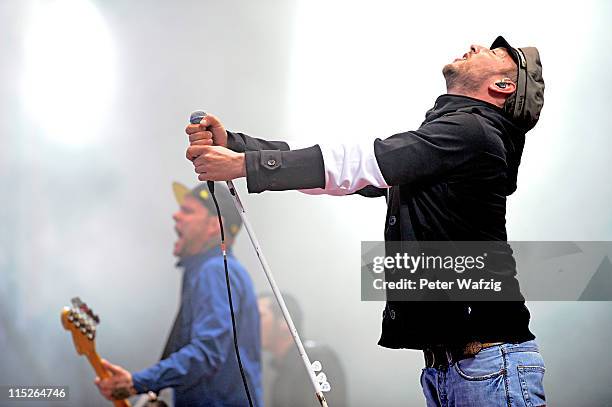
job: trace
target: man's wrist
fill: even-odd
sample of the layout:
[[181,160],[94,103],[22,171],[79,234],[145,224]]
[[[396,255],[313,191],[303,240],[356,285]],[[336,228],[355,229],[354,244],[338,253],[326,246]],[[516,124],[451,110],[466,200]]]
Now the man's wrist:
[[246,177],[247,173],[246,168],[246,162],[245,153],[239,153],[238,161],[239,165],[239,176],[237,177]]
[[149,390],[145,385],[138,375],[138,373],[136,373],[132,375],[131,389],[132,388],[133,389],[135,394],[145,393]]

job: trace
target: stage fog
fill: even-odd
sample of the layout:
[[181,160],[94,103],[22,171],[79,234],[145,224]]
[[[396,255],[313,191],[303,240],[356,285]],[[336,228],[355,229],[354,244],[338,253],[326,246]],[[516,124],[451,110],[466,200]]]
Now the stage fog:
[[[445,92],[442,66],[467,52],[472,43],[488,46],[501,33],[515,44],[539,46],[546,83],[546,101],[538,127],[528,134],[516,192],[509,198],[507,221],[509,240],[612,240],[612,185],[609,181],[612,125],[609,73],[612,69],[612,6],[606,0],[554,5],[542,2],[474,2],[230,1],[135,2],[82,0],[28,1],[7,0],[0,3],[0,141],[0,177],[2,188],[0,249],[0,385],[69,385],[71,406],[108,406],[93,384],[94,373],[84,358],[77,356],[68,333],[60,326],[59,311],[78,295],[101,316],[96,344],[102,357],[136,371],[158,360],[179,305],[180,275],[172,249],[176,237],[172,216],[177,209],[171,186],[174,180],[193,187],[198,180],[184,153],[189,141],[184,132],[191,112],[200,108],[219,116],[230,130],[306,146],[318,143],[373,140],[418,127],[437,96]],[[384,303],[360,301],[360,242],[383,239],[385,199],[309,196],[295,191],[247,195],[245,179],[236,182],[250,220],[281,289],[296,296],[304,311],[303,338],[329,345],[338,352],[347,375],[350,406],[417,406],[425,403],[418,383],[424,358],[419,352],[382,349],[377,345]],[[603,356],[612,338],[612,305],[607,302],[531,302],[532,327],[548,365],[545,383],[550,406],[600,406],[611,398],[612,363]],[[247,234],[243,230],[234,246],[235,253],[252,275],[258,293],[270,290]],[[265,364],[264,377],[268,381],[272,370]]]

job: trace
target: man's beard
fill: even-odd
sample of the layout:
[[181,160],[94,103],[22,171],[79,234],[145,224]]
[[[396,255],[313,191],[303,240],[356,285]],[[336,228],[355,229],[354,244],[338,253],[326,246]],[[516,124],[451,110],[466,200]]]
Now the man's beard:
[[446,82],[447,91],[455,90],[470,91],[475,91],[479,89],[480,82],[476,80],[469,73],[466,69],[461,69],[455,65],[451,63],[444,66],[442,72],[445,78]]
[[457,83],[460,75],[458,69],[452,64],[448,64],[443,67],[443,71],[442,72],[446,81],[446,84],[447,90],[452,88],[456,88]]

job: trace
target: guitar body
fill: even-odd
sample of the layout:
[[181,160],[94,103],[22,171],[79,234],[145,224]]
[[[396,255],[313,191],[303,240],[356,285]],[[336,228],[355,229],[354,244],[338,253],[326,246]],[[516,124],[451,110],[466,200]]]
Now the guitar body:
[[[98,377],[102,379],[112,376],[104,367],[100,357],[97,353],[95,347],[95,343],[96,327],[99,322],[99,318],[83,303],[77,297],[72,300],[72,307],[64,307],[61,313],[61,320],[63,327],[71,333],[75,348],[78,354],[86,356]],[[126,399],[121,400],[113,400],[114,407],[131,407],[130,402]]]

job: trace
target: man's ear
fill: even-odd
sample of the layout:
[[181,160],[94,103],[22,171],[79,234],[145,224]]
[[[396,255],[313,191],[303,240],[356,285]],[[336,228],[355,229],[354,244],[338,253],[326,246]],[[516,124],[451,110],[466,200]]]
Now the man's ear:
[[209,216],[206,221],[207,221],[207,229],[212,236],[219,235],[220,238],[220,232],[219,221],[217,217],[215,216]]
[[516,91],[516,85],[513,81],[508,78],[503,78],[503,79],[492,81],[488,87],[489,92],[491,92],[494,96],[499,97],[507,97]]

